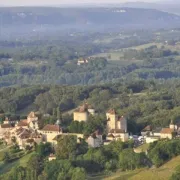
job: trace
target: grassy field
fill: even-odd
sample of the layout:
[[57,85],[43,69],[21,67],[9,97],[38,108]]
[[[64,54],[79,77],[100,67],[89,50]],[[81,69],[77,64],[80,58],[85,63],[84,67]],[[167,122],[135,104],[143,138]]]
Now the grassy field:
[[111,180],[168,180],[174,171],[177,166],[180,165],[180,156],[177,157],[171,160],[159,168],[144,169],[140,169],[132,171],[122,172],[118,172],[109,177],[101,176],[100,176],[95,179],[94,177],[94,180],[98,179]]
[[27,165],[27,163],[29,159],[33,153],[29,153],[31,154],[28,154],[19,159],[14,161],[10,163],[4,164],[1,160],[0,165],[0,174],[1,174],[5,173],[9,171],[15,166],[22,165],[20,166],[26,167]]
[[140,146],[139,146],[136,148],[134,149],[138,152],[146,152],[148,150],[149,146],[149,144],[144,144]]
[[4,152],[5,152],[9,151],[9,147],[4,147],[2,144],[0,147],[0,160],[1,162],[4,154]]
[[135,63],[140,61],[138,60],[133,60],[135,61],[129,60],[124,60],[123,57],[123,50],[133,49],[137,50],[141,50],[147,48],[151,46],[155,46],[155,45],[159,48],[161,48],[163,45],[165,49],[169,49],[173,51],[180,51],[180,43],[179,43],[175,45],[174,46],[161,43],[157,43],[153,42],[155,43],[142,44],[144,45],[130,47],[128,48],[116,50],[112,50],[106,53],[95,54],[93,57],[103,57],[107,58],[108,61],[123,61],[130,62],[128,61]]

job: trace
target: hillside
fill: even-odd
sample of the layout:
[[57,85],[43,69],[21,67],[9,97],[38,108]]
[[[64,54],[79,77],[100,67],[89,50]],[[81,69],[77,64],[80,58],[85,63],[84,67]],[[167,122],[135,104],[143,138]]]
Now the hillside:
[[151,9],[127,8],[126,7],[120,8],[61,8],[23,7],[15,8],[0,8],[0,12],[2,16],[2,27],[6,28],[8,26],[15,28],[14,30],[18,29],[19,25],[21,25],[21,30],[24,28],[26,31],[28,27],[31,32],[34,28],[39,29],[37,28],[44,29],[52,28],[55,26],[61,29],[66,28],[72,28],[79,29],[83,28],[92,29],[96,30],[104,28],[104,27],[112,29],[116,27],[121,28],[156,28],[156,29],[160,28],[164,28],[179,27],[180,21],[180,17],[175,15],[160,11]]
[[147,9],[147,8],[160,10],[161,11],[170,12],[168,13],[178,14],[179,16],[180,5],[179,1],[175,1],[171,0],[169,1],[163,1],[162,3],[160,2],[154,3],[142,2],[138,1],[140,2],[132,2],[124,3],[119,6],[123,7],[136,8],[143,8]]
[[140,169],[132,171],[124,172],[120,172],[116,173],[109,177],[102,176],[98,176],[93,178],[89,178],[89,180],[103,179],[106,180],[166,180],[170,178],[175,169],[179,164],[180,160],[180,156],[179,156],[175,158],[166,163],[162,166],[160,168],[144,169]]

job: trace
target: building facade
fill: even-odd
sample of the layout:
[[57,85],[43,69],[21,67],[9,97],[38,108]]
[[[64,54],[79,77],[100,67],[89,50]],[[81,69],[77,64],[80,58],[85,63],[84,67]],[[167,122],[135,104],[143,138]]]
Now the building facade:
[[86,103],[84,104],[74,111],[73,116],[74,121],[85,122],[88,120],[89,115],[93,115],[91,116],[95,115],[95,111],[93,107],[90,105]]

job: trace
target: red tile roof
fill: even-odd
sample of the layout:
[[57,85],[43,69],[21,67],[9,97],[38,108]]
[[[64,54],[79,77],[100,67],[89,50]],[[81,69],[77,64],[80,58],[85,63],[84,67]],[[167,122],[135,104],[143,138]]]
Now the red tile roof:
[[84,104],[74,111],[77,112],[87,112],[89,108],[90,109],[93,109],[93,107],[87,103]]
[[114,138],[114,135],[112,134],[108,134],[107,138],[108,137]]
[[10,124],[1,124],[1,128],[11,128],[14,127]]
[[28,124],[27,120],[20,120],[17,125],[17,126],[21,127],[26,126],[28,126]]
[[31,132],[29,130],[25,129],[24,129],[22,133],[20,133],[19,138],[24,139],[30,138]]
[[152,131],[152,126],[149,125],[145,127],[142,131],[142,132],[151,131]]
[[27,139],[26,142],[29,143],[33,143],[34,141],[34,139]]
[[[41,130],[46,131],[50,131],[59,132],[59,126],[57,125],[52,125],[48,124]],[[61,132],[61,127],[60,130]]]
[[171,134],[175,131],[173,129],[167,128],[163,128],[160,133],[163,134]]
[[112,114],[116,114],[116,111],[113,109],[109,109],[107,112],[107,113]]

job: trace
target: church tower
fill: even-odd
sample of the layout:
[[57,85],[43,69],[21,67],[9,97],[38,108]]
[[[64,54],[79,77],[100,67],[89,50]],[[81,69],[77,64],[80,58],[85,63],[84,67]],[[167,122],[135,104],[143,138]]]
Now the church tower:
[[173,123],[173,121],[172,119],[170,125],[169,123],[169,128],[175,130],[177,130],[177,126]]

